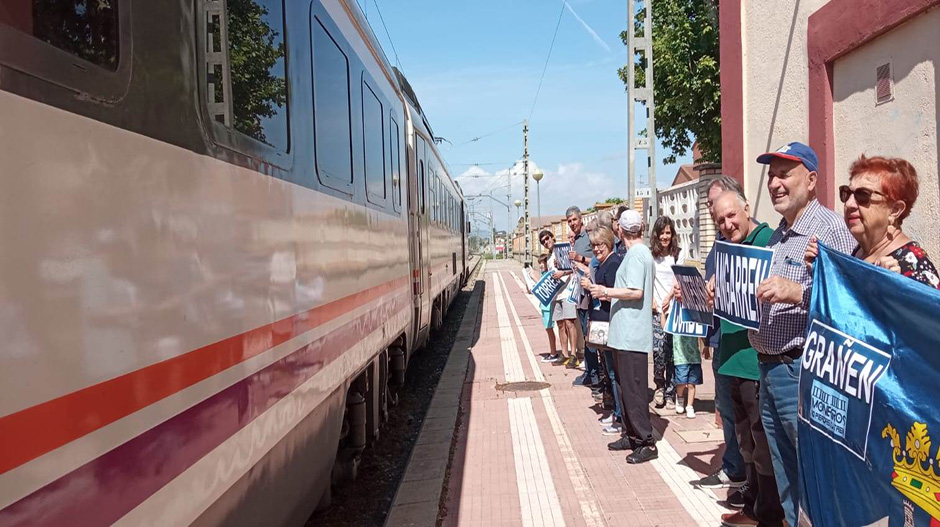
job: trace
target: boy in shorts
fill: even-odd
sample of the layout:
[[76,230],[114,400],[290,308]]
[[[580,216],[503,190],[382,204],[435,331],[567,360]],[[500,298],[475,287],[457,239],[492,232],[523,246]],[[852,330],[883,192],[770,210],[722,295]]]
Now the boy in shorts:
[[[675,335],[673,339],[673,354],[675,369],[676,398],[675,403],[676,413],[681,414],[685,413],[689,419],[695,418],[695,411],[693,406],[695,395],[695,386],[703,384],[703,374],[701,364],[701,356],[697,337]],[[685,402],[683,406],[682,402],[683,394],[685,394]]]
[[[548,362],[556,362],[562,360],[557,350],[554,328],[553,313],[553,301],[548,305],[540,304],[543,326],[546,331],[549,343],[550,352],[548,356],[544,357],[543,361]],[[541,254],[538,259],[541,273],[539,278],[549,271],[548,262],[549,258],[549,254]],[[530,293],[535,282],[531,282],[527,278],[526,282]]]

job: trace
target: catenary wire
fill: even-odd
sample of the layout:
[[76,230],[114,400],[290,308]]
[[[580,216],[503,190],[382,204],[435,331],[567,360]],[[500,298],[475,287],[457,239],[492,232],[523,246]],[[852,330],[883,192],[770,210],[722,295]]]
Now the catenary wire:
[[550,59],[561,21],[566,10],[566,1],[562,0],[562,5],[553,35],[548,53],[543,67],[534,99],[528,118],[530,122],[537,103],[541,88]]

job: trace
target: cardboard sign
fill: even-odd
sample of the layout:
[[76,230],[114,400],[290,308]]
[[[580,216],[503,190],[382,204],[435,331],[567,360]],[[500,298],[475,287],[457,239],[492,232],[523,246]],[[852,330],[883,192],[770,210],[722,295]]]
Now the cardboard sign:
[[757,299],[756,292],[759,284],[769,276],[774,250],[719,241],[715,245],[716,250],[715,289],[714,311],[716,316],[743,327],[755,330],[759,329],[761,314],[761,302]]
[[553,254],[555,258],[555,265],[558,270],[567,271],[572,270],[572,265],[570,261],[569,254],[571,250],[571,244],[568,242],[562,242],[560,243],[555,243],[553,247]]
[[664,331],[671,334],[705,338],[707,334],[709,326],[692,321],[689,317],[687,310],[684,309],[680,303],[673,299],[671,303],[666,325]]
[[713,317],[712,309],[708,306],[706,282],[696,267],[676,265],[672,267],[682,294],[682,304],[688,315],[689,320],[701,324],[710,325]]
[[532,289],[532,293],[539,301],[544,306],[548,306],[556,296],[566,285],[566,281],[560,280],[553,278],[552,272],[545,272]]

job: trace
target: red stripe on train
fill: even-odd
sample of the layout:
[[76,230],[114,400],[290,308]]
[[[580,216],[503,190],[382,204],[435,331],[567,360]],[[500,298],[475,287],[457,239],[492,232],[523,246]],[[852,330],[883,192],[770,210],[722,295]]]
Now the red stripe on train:
[[0,511],[0,527],[55,527],[66,525],[77,527],[111,525],[136,507],[300,386],[396,314],[408,312],[411,299],[407,294],[398,294],[358,317],[242,380],[79,467]]
[[53,399],[0,418],[0,474],[8,471],[208,378],[381,297],[408,284],[406,275],[401,277],[289,317],[123,375]]

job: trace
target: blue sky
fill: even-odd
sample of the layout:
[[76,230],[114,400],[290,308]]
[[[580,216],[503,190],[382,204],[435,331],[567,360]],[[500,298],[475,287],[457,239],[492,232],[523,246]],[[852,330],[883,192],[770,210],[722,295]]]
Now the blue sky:
[[[402,69],[415,90],[435,134],[453,142],[439,147],[466,194],[485,192],[505,184],[506,178],[469,177],[506,173],[523,152],[522,124],[512,125],[528,118],[562,4],[561,0],[475,0],[471,1],[411,0],[401,3],[388,0],[358,0],[391,62],[397,62],[376,9],[377,3],[392,39]],[[584,208],[609,197],[626,197],[626,94],[616,72],[628,55],[618,36],[626,21],[626,2],[603,0],[568,0],[535,109],[529,124],[529,159],[546,174],[541,183],[541,214],[561,214],[572,203]],[[656,175],[660,188],[671,183],[679,164],[690,162],[691,152],[669,167],[657,161]],[[497,230],[506,228],[506,208],[493,204]],[[638,186],[646,186],[646,158],[637,157]],[[521,175],[512,179],[512,199],[522,199],[523,187]],[[537,206],[533,182],[530,213],[535,215]],[[499,188],[493,194],[505,201],[506,188]],[[489,211],[488,199],[477,204],[478,210]],[[470,143],[473,138],[499,130],[503,131]],[[657,159],[668,154],[657,144]]]

